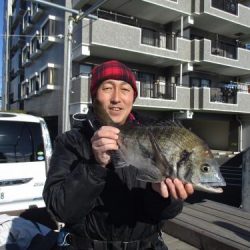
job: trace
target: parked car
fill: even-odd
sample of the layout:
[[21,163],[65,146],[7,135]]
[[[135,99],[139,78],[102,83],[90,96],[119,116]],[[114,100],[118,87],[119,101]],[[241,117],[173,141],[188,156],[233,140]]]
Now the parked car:
[[0,213],[10,211],[15,211],[24,210],[33,207],[44,207],[45,205],[42,197],[42,193],[45,182],[46,176],[49,166],[49,162],[52,151],[50,136],[45,122],[43,118],[25,114],[0,112]]

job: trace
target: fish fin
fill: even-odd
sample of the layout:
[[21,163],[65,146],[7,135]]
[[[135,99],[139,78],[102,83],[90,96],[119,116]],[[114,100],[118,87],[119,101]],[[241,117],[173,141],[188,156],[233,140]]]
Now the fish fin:
[[126,161],[122,155],[122,152],[118,150],[119,151],[113,151],[111,154],[111,159],[115,168],[123,168],[128,166],[129,165]]
[[118,142],[119,149],[117,151],[113,151],[112,154],[112,162],[114,163],[114,167],[117,168],[121,168],[126,167],[132,164],[126,160],[129,159],[126,154],[127,150],[125,146],[122,143],[120,139],[118,139],[117,144]]
[[162,152],[154,136],[150,130],[148,130],[149,137],[151,142],[155,158],[155,164],[162,174],[168,176],[173,176],[173,167],[168,161],[165,156]]
[[163,176],[160,170],[153,164],[151,162],[147,164],[146,165],[144,161],[143,166],[143,167],[137,169],[136,179],[141,181],[155,183],[161,182],[163,180]]

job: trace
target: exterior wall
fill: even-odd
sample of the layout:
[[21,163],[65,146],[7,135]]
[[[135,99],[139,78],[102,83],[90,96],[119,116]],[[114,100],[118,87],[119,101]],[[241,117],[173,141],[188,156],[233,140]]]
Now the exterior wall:
[[242,128],[239,129],[243,131],[240,131],[240,137],[241,149],[243,150],[250,147],[250,116],[248,115],[239,115],[239,117],[238,117],[242,125]]
[[[191,41],[177,37],[176,46],[176,50],[172,50],[164,48],[160,48],[146,45],[141,43],[141,28],[126,25],[102,19],[94,21],[84,19],[81,27],[82,31],[82,36],[76,33],[76,43],[73,48],[73,60],[78,60],[90,55],[99,56],[103,54],[102,50],[108,50],[112,47],[112,54],[116,54],[116,57],[122,59],[133,60],[133,62],[144,63],[146,62],[151,65],[157,60],[157,64],[161,63],[163,65],[167,66],[177,61],[190,62],[190,55]],[[112,36],[107,36],[107,34],[112,34]],[[78,31],[79,25],[76,28]],[[122,33],[119,31],[123,30]]]
[[[74,36],[72,46],[72,71],[73,79],[71,83],[70,100],[70,114],[77,112],[86,113],[88,106],[91,102],[89,94],[89,74],[81,74],[81,66],[91,67],[109,59],[118,59],[125,63],[138,75],[137,84],[140,93],[134,105],[135,109],[157,117],[177,117],[185,122],[206,139],[213,148],[225,150],[235,150],[233,144],[238,146],[241,150],[250,145],[249,135],[250,95],[250,50],[246,49],[249,42],[250,21],[248,17],[250,12],[249,1],[240,2],[236,15],[212,6],[212,0],[158,0],[126,1],[108,0],[99,8],[104,11],[98,20],[93,20],[86,18],[74,25]],[[25,34],[33,36],[40,27],[48,15],[55,16],[58,23],[56,33],[64,38],[54,37],[52,45],[42,49],[40,54],[35,55],[23,68],[23,80],[19,73],[20,51],[16,53],[11,62],[9,71],[17,72],[16,76],[4,86],[6,97],[11,92],[13,101],[9,108],[16,109],[23,104],[24,111],[34,113],[46,117],[57,117],[59,132],[62,122],[63,106],[63,87],[66,81],[67,53],[67,35],[67,22],[69,14],[46,6],[41,17],[34,22],[27,30]],[[49,86],[41,91],[34,91],[27,96],[19,96],[20,82],[30,80],[35,74],[39,74],[49,62],[57,69],[57,81],[54,87]],[[214,100],[213,95],[229,84],[233,83],[239,86],[235,95],[234,101]],[[62,1],[58,0],[52,2],[72,8],[79,9],[95,3],[95,0],[70,0]],[[234,58],[220,53],[215,55],[216,40],[221,39],[226,45],[230,44],[236,52]],[[20,7],[19,12],[15,13],[15,25],[14,34],[20,34],[20,16],[27,10]],[[11,39],[11,47],[21,48],[33,38],[27,36],[24,43],[21,39]],[[150,40],[148,44],[143,41],[145,29],[150,31],[145,40]],[[202,86],[202,80],[207,80],[207,86]],[[194,83],[193,79],[200,79],[200,83]],[[231,132],[238,127],[238,133]],[[161,88],[165,88],[165,92],[160,92]],[[245,46],[238,46],[241,41]],[[8,0],[10,7],[12,1]],[[8,13],[11,15],[11,7]]]
[[[45,49],[41,49],[41,53],[37,58],[32,59],[32,63],[25,68],[25,79],[30,79],[36,71],[39,74],[49,63],[53,64],[56,69],[56,88],[52,91],[45,93],[43,92],[35,96],[24,101],[24,107],[27,112],[40,114],[45,117],[48,116],[56,116],[61,114],[61,91],[62,85],[64,81],[63,75],[64,69],[63,65],[64,59],[64,42],[63,38],[53,37],[53,41],[49,47]],[[31,38],[25,40],[31,44],[31,40],[37,31],[41,32],[41,27],[48,18],[49,15],[55,17],[56,23],[56,34],[64,34],[64,25],[65,25],[63,12],[54,8],[47,6],[41,6],[43,12],[41,17],[34,23],[32,28],[29,33],[31,36]],[[54,3],[61,4],[61,1]]]
[[4,10],[6,10],[2,13],[5,13],[3,27],[3,33],[7,35],[3,38],[3,55],[2,74],[2,110],[6,110],[7,109],[8,101],[8,86],[9,76],[8,74],[9,70],[9,66],[7,62],[8,62],[9,58],[9,45],[8,41],[9,31],[10,22],[9,13],[11,13],[11,3],[8,1],[4,1]]

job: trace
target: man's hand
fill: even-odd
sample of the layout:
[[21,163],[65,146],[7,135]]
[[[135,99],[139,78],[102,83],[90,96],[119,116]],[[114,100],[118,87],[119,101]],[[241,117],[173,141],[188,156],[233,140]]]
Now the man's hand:
[[176,178],[173,180],[169,178],[166,178],[165,180],[159,183],[152,183],[152,187],[154,191],[158,192],[162,197],[167,198],[170,196],[171,196],[176,199],[178,199],[185,200],[189,195],[193,194],[194,190],[192,184],[188,183],[185,184],[180,180]]
[[106,167],[106,166],[110,161],[111,157],[110,156],[109,151],[116,150],[118,149],[118,143],[117,145],[118,135],[120,131],[118,128],[117,128],[109,126],[104,126],[97,130],[94,134],[92,138],[91,137],[92,148],[96,161],[101,164],[102,167]]

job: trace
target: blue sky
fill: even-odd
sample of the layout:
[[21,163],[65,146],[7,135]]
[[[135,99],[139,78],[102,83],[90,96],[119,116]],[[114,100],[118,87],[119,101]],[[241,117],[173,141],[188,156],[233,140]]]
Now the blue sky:
[[3,33],[3,9],[4,1],[2,0],[0,0],[0,94],[1,96],[2,80],[2,49],[3,39],[2,41],[3,37],[2,35]]

